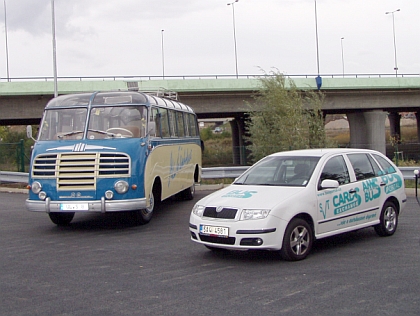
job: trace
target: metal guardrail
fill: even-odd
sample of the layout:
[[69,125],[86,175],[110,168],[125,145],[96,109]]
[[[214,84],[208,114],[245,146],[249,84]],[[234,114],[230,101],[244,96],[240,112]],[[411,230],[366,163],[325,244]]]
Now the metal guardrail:
[[248,166],[240,166],[238,167],[216,167],[202,168],[202,178],[205,179],[211,179],[230,178],[236,178],[244,172],[250,167]]
[[[236,178],[239,176],[249,168],[249,166],[241,166],[237,167],[218,167],[202,168],[202,179],[213,179],[232,178]],[[22,172],[16,172],[0,171],[0,183],[27,183],[29,174]],[[405,180],[415,180],[414,170],[420,170],[420,167],[398,167],[402,173]]]
[[28,181],[29,174],[28,173],[20,172],[16,172],[0,171],[0,183],[6,182],[7,183],[27,183]]
[[[241,166],[237,167],[222,167],[202,168],[202,179],[211,179],[232,178],[236,178],[244,172],[250,167],[248,166]],[[29,173],[17,172],[0,171],[0,183],[27,183],[28,181]]]
[[398,167],[402,173],[405,180],[414,180],[415,178],[414,171],[416,170],[420,170],[420,167],[416,166],[417,167]]

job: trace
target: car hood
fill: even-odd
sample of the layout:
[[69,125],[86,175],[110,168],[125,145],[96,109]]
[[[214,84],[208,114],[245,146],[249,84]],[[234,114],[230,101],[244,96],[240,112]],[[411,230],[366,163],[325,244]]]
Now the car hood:
[[257,208],[272,209],[277,205],[293,198],[297,194],[307,189],[307,187],[293,187],[271,186],[266,186],[258,185],[260,186],[242,185],[230,185],[230,186],[215,192],[201,199],[197,204],[216,207],[218,206],[233,207],[242,209],[245,208]]

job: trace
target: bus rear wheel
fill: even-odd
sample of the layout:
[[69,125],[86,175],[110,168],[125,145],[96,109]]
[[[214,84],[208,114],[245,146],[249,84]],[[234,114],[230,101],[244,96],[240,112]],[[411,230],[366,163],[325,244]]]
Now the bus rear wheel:
[[182,191],[181,190],[182,198],[185,200],[192,200],[194,198],[195,192],[195,184],[192,185],[192,186]]
[[74,217],[75,213],[73,212],[69,212],[71,213],[49,213],[50,220],[55,224],[59,226],[64,226],[70,224],[70,223]]

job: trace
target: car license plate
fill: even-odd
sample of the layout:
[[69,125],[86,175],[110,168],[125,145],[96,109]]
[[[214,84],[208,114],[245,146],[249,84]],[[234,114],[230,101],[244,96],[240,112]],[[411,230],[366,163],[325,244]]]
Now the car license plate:
[[88,209],[88,204],[86,203],[81,203],[77,204],[60,204],[60,210],[65,211],[87,211]]
[[204,225],[200,225],[200,233],[206,235],[216,236],[221,237],[228,237],[229,233],[229,229],[226,227],[212,226]]

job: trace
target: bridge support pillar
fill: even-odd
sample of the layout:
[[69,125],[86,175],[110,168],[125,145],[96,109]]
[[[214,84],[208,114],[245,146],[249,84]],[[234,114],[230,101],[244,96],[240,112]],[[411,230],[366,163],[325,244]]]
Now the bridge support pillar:
[[418,111],[416,112],[415,112],[417,128],[417,137],[419,143],[420,141],[420,112]]
[[390,125],[390,134],[395,140],[399,142],[401,139],[401,128],[400,124],[401,120],[401,115],[397,112],[390,112],[388,115],[388,117]]
[[386,113],[381,110],[374,110],[376,111],[356,112],[348,113],[347,116],[350,129],[350,146],[353,148],[363,148],[376,150],[384,154],[386,153],[385,125]]
[[233,165],[246,165],[247,162],[246,157],[246,151],[244,138],[245,132],[245,122],[244,124],[245,119],[242,117],[238,117],[231,121],[230,122],[232,133],[232,139],[233,161]]

